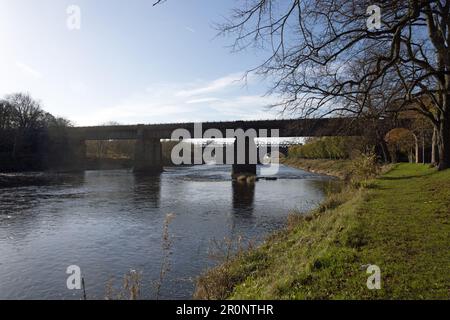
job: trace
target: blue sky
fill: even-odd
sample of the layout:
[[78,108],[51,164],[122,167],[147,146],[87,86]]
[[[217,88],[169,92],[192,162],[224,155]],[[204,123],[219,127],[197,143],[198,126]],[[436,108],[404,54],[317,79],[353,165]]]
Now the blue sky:
[[[71,119],[78,125],[95,125],[110,121],[124,123],[149,123],[274,118],[277,112],[267,110],[265,106],[275,101],[275,97],[264,96],[268,84],[256,77],[250,77],[247,85],[238,81],[245,70],[255,66],[262,61],[262,54],[252,50],[232,54],[227,46],[233,42],[232,38],[216,37],[217,32],[213,27],[214,22],[223,22],[237,2],[220,0],[170,0],[160,6],[152,7],[154,0],[0,0],[0,91],[0,95],[21,91],[29,92],[36,98],[41,100],[46,110],[53,114]],[[81,10],[81,30],[71,30],[67,28],[67,8],[71,5],[77,5]]]

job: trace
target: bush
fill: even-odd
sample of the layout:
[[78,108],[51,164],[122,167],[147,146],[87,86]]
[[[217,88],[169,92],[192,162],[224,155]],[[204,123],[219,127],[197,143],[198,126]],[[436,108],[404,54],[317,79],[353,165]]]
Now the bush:
[[370,179],[374,178],[380,173],[381,167],[378,161],[377,156],[374,152],[370,152],[366,153],[362,153],[352,161],[352,171],[353,175],[352,178],[352,182],[357,183],[363,183]]
[[348,138],[338,137],[324,137],[318,138],[309,139],[306,144],[299,146],[294,146],[289,149],[289,156],[297,158],[318,159],[345,159],[349,157]]

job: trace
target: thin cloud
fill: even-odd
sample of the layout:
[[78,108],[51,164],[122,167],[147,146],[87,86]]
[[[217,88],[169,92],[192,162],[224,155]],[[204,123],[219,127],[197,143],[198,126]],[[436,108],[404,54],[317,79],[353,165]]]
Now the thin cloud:
[[224,118],[248,120],[252,120],[267,119],[276,117],[279,112],[275,109],[271,109],[270,106],[278,102],[277,98],[273,96],[245,95],[230,97],[229,99],[223,100],[210,106],[217,112],[221,114]]
[[202,98],[190,100],[186,101],[186,104],[200,104],[214,102],[221,101],[221,99],[217,98],[210,98],[206,97],[208,98]]
[[[195,87],[192,83],[155,83],[143,91],[130,96],[112,106],[105,107],[92,114],[86,119],[83,114],[76,120],[81,123],[93,125],[110,121],[117,121],[124,124],[141,123],[174,123],[183,121],[190,122],[196,122],[230,120],[252,120],[273,118],[277,116],[277,112],[266,107],[276,102],[276,98],[268,96],[251,95],[238,84],[237,80],[241,78],[239,74],[231,74]],[[214,96],[205,95],[214,92]]]
[[80,81],[73,81],[69,83],[69,87],[72,92],[76,94],[85,94],[88,89],[88,87],[84,82]]
[[34,78],[38,79],[42,78],[42,74],[38,71],[30,66],[22,62],[18,61],[17,60],[16,65],[23,73],[24,73]]
[[193,33],[197,32],[195,30],[195,29],[192,28],[188,26],[183,27],[186,28],[184,29],[190,32]]
[[239,85],[242,85],[242,73],[234,73],[217,79],[198,87],[195,87],[190,89],[182,90],[176,93],[176,96],[183,97],[192,97],[222,91],[231,87]]

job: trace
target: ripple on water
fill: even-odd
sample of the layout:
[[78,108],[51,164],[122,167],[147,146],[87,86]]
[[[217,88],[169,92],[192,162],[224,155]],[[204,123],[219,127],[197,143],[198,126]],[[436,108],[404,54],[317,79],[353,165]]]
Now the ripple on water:
[[252,187],[241,186],[231,183],[230,166],[198,166],[196,167],[169,168],[159,177],[136,176],[128,171],[90,171],[65,183],[55,183],[49,185],[1,189],[0,195],[0,298],[35,298],[80,299],[65,287],[67,266],[75,264],[80,266],[86,279],[88,294],[92,297],[103,298],[107,281],[113,277],[120,280],[130,269],[141,270],[145,278],[144,298],[152,298],[151,281],[158,279],[163,255],[162,246],[162,232],[166,215],[171,212],[176,216],[168,228],[172,242],[170,259],[171,271],[167,274],[161,298],[190,299],[196,277],[213,263],[208,254],[213,239],[235,238],[242,236],[246,239],[258,239],[284,224],[288,212],[293,209],[307,210],[323,199],[323,187],[328,178],[281,166],[277,181],[259,181]]

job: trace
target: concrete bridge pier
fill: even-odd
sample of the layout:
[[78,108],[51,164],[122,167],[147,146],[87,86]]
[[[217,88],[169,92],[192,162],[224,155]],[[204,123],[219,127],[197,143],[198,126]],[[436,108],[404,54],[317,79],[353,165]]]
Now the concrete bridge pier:
[[81,172],[85,170],[86,166],[86,143],[84,139],[79,137],[69,137],[63,145],[59,143],[55,143],[51,148],[46,151],[51,152],[46,157],[46,166],[51,169],[63,172]]
[[76,162],[76,168],[80,168],[81,170],[85,170],[86,164],[86,154],[87,148],[85,139],[81,139],[76,141],[74,150]]
[[137,134],[137,138],[135,146],[134,173],[143,173],[152,174],[159,173],[163,171],[162,157],[162,147],[160,139],[152,137],[148,137],[144,129],[139,129]]
[[234,164],[232,167],[232,177],[235,178],[236,178],[243,175],[250,176],[256,176],[257,172],[257,165],[255,164]]
[[235,179],[240,176],[244,175],[249,176],[256,176],[257,172],[257,150],[256,145],[253,139],[247,137],[245,140],[245,143],[240,143],[244,146],[240,146],[236,139],[234,143],[234,161],[232,167],[232,178]]

